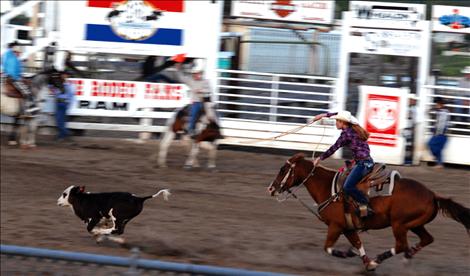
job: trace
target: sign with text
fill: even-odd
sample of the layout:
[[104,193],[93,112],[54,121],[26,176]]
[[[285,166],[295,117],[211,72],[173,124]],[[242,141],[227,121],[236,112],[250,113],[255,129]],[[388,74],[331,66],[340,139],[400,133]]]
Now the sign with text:
[[470,7],[452,6],[434,5],[432,8],[432,24],[433,31],[444,32],[466,33],[469,34],[470,32]]
[[334,11],[335,1],[294,1],[287,0],[265,1],[241,0],[239,1],[232,1],[232,10],[231,15],[237,17],[245,17],[272,20],[276,20],[296,22],[320,24],[331,24],[334,18]]
[[[84,0],[82,1],[64,1],[59,7],[59,19],[60,47],[65,50],[123,54],[138,55],[151,55],[172,56],[183,52],[193,57],[206,57],[217,53],[218,38],[222,15],[222,1],[156,0],[134,0],[130,1],[114,0]],[[208,18],[212,20],[204,20]]]
[[184,106],[190,102],[189,92],[187,86],[182,84],[151,83],[145,82],[120,81],[93,79],[80,79],[74,78],[69,80],[75,85],[76,91],[76,95],[69,112],[72,115],[111,116],[126,116],[131,117],[139,110],[145,108],[176,108]]
[[410,56],[421,56],[423,49],[423,43],[421,43],[422,37],[423,36],[422,32],[416,31],[375,29],[351,28],[348,39],[350,40],[349,46],[350,52],[387,55]]
[[359,86],[361,96],[360,101],[359,118],[360,124],[371,134],[368,142],[371,148],[371,154],[375,161],[397,164],[402,164],[404,160],[405,148],[405,140],[402,134],[403,129],[406,127],[407,114],[408,88],[394,88],[374,86]]
[[351,1],[349,10],[353,12],[351,26],[358,27],[371,27],[393,29],[418,29],[420,28],[419,24],[425,20],[425,12],[426,6],[423,4],[414,4],[398,3],[382,2],[360,1]]

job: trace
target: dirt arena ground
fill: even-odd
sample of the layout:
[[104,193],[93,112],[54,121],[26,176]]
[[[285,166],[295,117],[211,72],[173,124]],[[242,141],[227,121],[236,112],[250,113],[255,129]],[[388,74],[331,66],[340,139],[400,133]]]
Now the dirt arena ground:
[[[85,226],[69,209],[57,207],[56,201],[63,190],[70,185],[85,185],[90,192],[127,191],[140,195],[151,195],[159,188],[170,188],[173,194],[168,202],[159,199],[147,201],[142,213],[128,224],[124,236],[130,245],[140,247],[143,258],[213,265],[304,275],[340,275],[363,274],[363,267],[359,258],[344,260],[325,255],[322,248],[326,235],[326,226],[311,214],[295,200],[280,203],[267,195],[266,188],[286,159],[286,155],[263,154],[243,151],[219,150],[217,171],[203,169],[182,170],[186,149],[180,144],[172,148],[169,157],[169,168],[156,168],[152,155],[159,145],[154,141],[144,144],[114,139],[82,138],[73,146],[55,144],[50,137],[41,136],[37,150],[28,151],[7,147],[3,136],[1,147],[1,243],[122,256],[130,256],[129,250],[110,243],[97,244],[86,231]],[[435,238],[435,242],[417,255],[409,265],[401,264],[402,256],[395,257],[378,267],[376,275],[470,275],[470,239],[463,226],[452,220],[439,215],[427,228]],[[452,197],[470,208],[470,174],[467,168],[448,168],[444,170],[434,170],[423,165],[419,167],[398,167],[402,175],[418,180],[440,194]],[[394,241],[390,228],[361,234],[368,255],[373,256],[393,247]],[[334,168],[340,167],[340,160],[328,160],[322,164]],[[350,246],[342,236],[336,246],[345,249]],[[7,264],[15,265],[2,257],[2,273]],[[410,244],[414,244],[418,238],[409,233]],[[303,190],[302,197],[309,198]],[[202,151],[201,160],[206,159]]]

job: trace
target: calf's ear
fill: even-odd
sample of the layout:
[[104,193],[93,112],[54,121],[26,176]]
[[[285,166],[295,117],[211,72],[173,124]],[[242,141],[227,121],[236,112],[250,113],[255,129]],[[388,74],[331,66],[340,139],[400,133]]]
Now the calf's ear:
[[79,192],[83,193],[85,190],[85,186],[80,186],[79,188]]

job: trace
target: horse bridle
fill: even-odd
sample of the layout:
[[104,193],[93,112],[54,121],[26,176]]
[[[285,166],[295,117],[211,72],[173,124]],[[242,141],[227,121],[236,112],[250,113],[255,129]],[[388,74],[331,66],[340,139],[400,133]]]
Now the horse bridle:
[[323,219],[320,215],[320,212],[326,208],[329,204],[337,200],[339,195],[335,194],[319,204],[315,202],[314,207],[318,207],[316,210],[311,207],[298,197],[295,193],[295,191],[304,185],[309,178],[314,175],[314,174],[316,168],[315,164],[310,172],[300,184],[296,186],[296,189],[292,191],[287,187],[284,192],[282,190],[287,181],[291,173],[294,169],[296,164],[291,162],[288,160],[285,162],[290,166],[289,170],[284,177],[281,183],[279,190],[280,193],[283,194],[288,193],[281,199],[277,198],[277,202],[282,202],[286,200],[291,196],[298,200],[302,205],[306,208],[320,220],[323,221]]
[[[313,176],[316,166],[313,166],[312,170],[310,172],[304,180],[298,185],[296,187],[294,191],[291,191],[290,188],[285,188],[284,192],[283,189],[287,182],[296,165],[295,161],[294,163],[293,163],[288,160],[285,162],[290,166],[288,171],[282,180],[280,184],[279,191],[280,194],[285,196],[281,200],[280,197],[277,197],[277,201],[280,202],[287,200],[289,197],[291,195],[297,198],[294,192],[298,189],[312,176]],[[287,192],[287,194],[284,193]]]

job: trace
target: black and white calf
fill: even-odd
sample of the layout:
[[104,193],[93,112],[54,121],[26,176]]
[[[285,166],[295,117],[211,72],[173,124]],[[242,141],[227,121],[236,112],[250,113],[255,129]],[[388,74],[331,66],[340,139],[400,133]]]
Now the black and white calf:
[[[145,200],[156,197],[162,193],[165,200],[167,200],[170,194],[169,190],[164,189],[153,195],[144,197],[138,197],[132,194],[125,192],[93,193],[85,192],[85,186],[69,186],[56,201],[59,206],[70,206],[76,215],[87,224],[87,231],[95,235],[107,235],[114,234],[119,235],[123,234],[125,225],[133,218],[140,214],[143,208],[143,204]],[[112,220],[113,226],[110,228],[94,228],[103,218]]]

